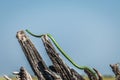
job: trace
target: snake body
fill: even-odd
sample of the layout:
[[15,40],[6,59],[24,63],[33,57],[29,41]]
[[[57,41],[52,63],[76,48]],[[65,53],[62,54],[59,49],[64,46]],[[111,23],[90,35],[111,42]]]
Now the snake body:
[[61,48],[57,42],[53,37],[51,34],[48,34],[36,35],[32,33],[28,30],[26,30],[29,34],[35,37],[38,37],[39,38],[45,35],[47,35],[52,41],[57,48],[64,56],[65,57],[69,60],[67,61],[69,61],[77,68],[83,70],[88,70],[95,76],[96,76],[94,71],[90,68],[86,66],[80,66],[74,62],[70,56]]

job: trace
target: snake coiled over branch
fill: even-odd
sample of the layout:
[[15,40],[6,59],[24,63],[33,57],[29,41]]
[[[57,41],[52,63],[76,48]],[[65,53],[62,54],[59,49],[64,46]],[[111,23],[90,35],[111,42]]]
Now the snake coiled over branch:
[[27,32],[31,35],[35,37],[40,38],[45,35],[47,35],[51,40],[57,48],[62,54],[62,56],[63,54],[65,58],[70,62],[77,68],[81,70],[87,70],[91,72],[95,77],[96,75],[96,73],[94,72],[95,71],[90,68],[86,66],[81,66],[77,64],[77,63],[73,61],[71,57],[61,48],[57,42],[53,37],[51,34],[45,34],[37,35],[32,33],[28,30],[25,31]]

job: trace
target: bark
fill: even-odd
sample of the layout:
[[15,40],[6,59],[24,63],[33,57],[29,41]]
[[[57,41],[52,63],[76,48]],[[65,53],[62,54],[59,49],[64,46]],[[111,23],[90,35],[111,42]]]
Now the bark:
[[112,64],[114,65],[110,64],[110,66],[112,70],[115,75],[116,80],[120,80],[120,73],[119,64]]
[[24,67],[21,67],[20,70],[20,72],[16,73],[17,72],[12,73],[18,77],[15,77],[19,80],[33,80],[31,76]]
[[[21,67],[20,70],[20,72],[13,72],[14,75],[16,75],[16,79],[19,80],[33,80],[31,76],[24,67]],[[7,80],[13,80],[10,78],[6,75],[4,75],[4,78]]]
[[69,66],[66,65],[60,57],[59,55],[52,44],[48,38],[49,37],[45,35],[45,36],[42,37],[42,40],[44,44],[46,51],[52,62],[53,63],[54,71],[56,71],[57,74],[61,74],[59,75],[61,76],[63,80],[83,80],[85,79],[81,78],[83,76],[80,76],[76,71],[77,75],[74,74],[76,73],[72,71],[69,67]]
[[84,71],[88,76],[89,80],[97,80],[97,77],[92,74],[89,70],[85,69]]
[[98,80],[103,80],[102,74],[99,72],[98,73],[98,69],[97,71],[94,67],[93,70],[95,71],[98,78]]
[[48,75],[46,71],[44,71],[48,69],[45,63],[37,50],[33,44],[30,40],[26,35],[24,31],[18,31],[17,33],[17,37],[20,44],[22,48],[27,59],[30,64],[33,71],[38,78],[38,80],[52,80],[50,75]]
[[10,78],[6,75],[4,75],[4,78],[7,80],[13,80]]
[[[24,31],[18,31],[16,37],[17,35],[17,38],[26,57],[32,69],[36,76],[37,76],[38,80],[85,80],[78,72],[73,69],[72,69],[65,63],[64,62],[61,58],[58,53],[55,49],[53,45],[49,39],[47,35],[42,36],[42,41],[44,45],[46,51],[49,57],[53,64],[53,65],[48,68],[42,58],[37,50],[34,45],[25,33]],[[91,80],[103,80],[102,75],[95,69],[93,70],[96,72],[96,76],[92,74],[89,70],[84,70],[84,72],[89,76],[87,77]],[[21,66],[20,72],[15,74],[19,75],[19,78],[22,80],[32,80],[32,79],[27,71],[22,67]],[[120,72],[119,68],[117,64],[113,65],[110,65],[110,67],[111,67],[113,71],[116,76],[116,80],[120,80]],[[7,80],[10,80],[10,78],[6,77]]]

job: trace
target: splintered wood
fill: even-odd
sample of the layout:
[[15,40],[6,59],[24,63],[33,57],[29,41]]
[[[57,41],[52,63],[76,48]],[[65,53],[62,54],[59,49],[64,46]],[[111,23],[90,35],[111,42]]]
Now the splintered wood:
[[37,50],[31,41],[26,35],[24,31],[18,31],[17,34],[17,38],[22,48],[22,51],[23,49],[25,55],[31,66],[31,67],[35,74],[38,78],[38,80],[84,80],[84,78],[78,73],[74,70],[69,68],[63,61],[59,56],[59,55],[56,51],[49,39],[48,40],[47,36],[43,36],[42,39],[43,42],[47,53],[48,53],[48,55],[53,63],[53,65],[48,68],[42,58]]
[[[14,75],[16,75],[16,79],[19,80],[33,80],[31,76],[24,67],[21,67],[19,72],[13,72]],[[6,75],[4,75],[4,78],[7,80],[13,80],[10,78]]]
[[[78,75],[78,73],[73,70],[71,72],[71,70],[63,61],[60,57],[58,53],[56,51],[52,44],[46,35],[42,37],[42,40],[43,42],[47,53],[53,63],[53,68],[54,68],[56,73],[60,74],[60,76],[61,76],[63,80],[81,80],[79,79],[84,80],[81,75]],[[73,73],[77,73],[77,75],[76,75]]]
[[114,65],[110,64],[110,68],[111,67],[113,72],[115,75],[116,80],[120,80],[120,73],[119,64],[112,64]]
[[[45,78],[42,73],[42,71],[47,68],[44,62],[39,54],[37,50],[32,43],[28,37],[26,36],[24,31],[20,31],[18,32],[17,33],[17,37],[20,44],[22,48],[22,50],[23,50],[26,57],[29,62],[31,67],[35,74],[38,78],[40,80],[45,80]],[[43,70],[42,70],[39,68],[43,68]]]
[[[43,43],[48,56],[49,56],[49,57],[52,62],[54,64],[48,67],[46,65],[41,56],[37,50],[34,45],[25,33],[24,31],[18,31],[16,36],[26,57],[35,75],[37,76],[38,80],[85,80],[78,72],[73,69],[72,69],[66,64],[63,61],[60,57],[58,53],[55,49],[48,37],[47,35],[42,36],[42,38],[41,38]],[[102,76],[96,69],[92,69],[95,71],[96,75],[94,75],[88,70],[84,70],[84,71],[88,76],[89,80],[103,80]],[[113,71],[116,76],[116,80],[120,80],[120,71],[118,67],[118,65],[110,65],[110,67],[111,67]],[[28,73],[26,75],[25,70],[24,68],[19,69],[25,73],[23,74],[23,73],[19,73],[19,74],[21,77],[21,80],[27,80],[32,80],[32,79]],[[9,80],[11,79],[6,76],[4,77]],[[25,76],[29,76],[29,78],[27,77]],[[28,78],[26,79],[24,78]],[[21,74],[23,75],[21,75],[20,74]]]

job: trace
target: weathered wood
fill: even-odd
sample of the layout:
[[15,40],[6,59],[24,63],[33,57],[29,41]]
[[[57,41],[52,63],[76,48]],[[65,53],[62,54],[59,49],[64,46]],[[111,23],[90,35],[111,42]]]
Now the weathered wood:
[[19,80],[32,80],[32,77],[31,76],[24,67],[21,67],[20,70],[20,72],[15,73],[17,72],[12,73],[18,77],[15,77]]
[[[82,76],[73,69],[72,69],[64,63],[62,59],[61,59],[59,55],[52,44],[47,35],[42,36],[42,40],[45,47],[47,53],[51,60],[53,64],[53,65],[48,68],[42,58],[37,50],[31,41],[26,35],[24,31],[18,31],[17,33],[17,37],[22,49],[23,49],[25,55],[33,71],[38,78],[38,80],[85,80]],[[92,74],[89,70],[88,71],[87,69],[83,71],[89,76],[87,77],[91,80],[103,80],[102,76],[96,69],[92,69],[96,72],[96,76]],[[32,80],[32,79],[27,71],[22,67],[21,66],[20,72],[15,74],[19,75],[20,80]],[[110,65],[110,66],[112,69],[116,77],[116,80],[120,80],[120,72],[118,64],[113,64],[115,65]],[[12,80],[8,77],[6,77],[7,80]]]
[[87,75],[89,79],[90,80],[103,80],[102,75],[101,75],[99,71],[98,73],[98,69],[97,71],[94,67],[93,70],[95,71],[95,75],[92,74],[89,70],[85,69],[84,71]]
[[60,73],[60,77],[61,76],[63,80],[85,80],[82,78],[78,78],[78,76],[81,77],[83,77],[77,74],[77,76],[72,73],[74,72],[71,72],[71,68],[70,70],[69,66],[66,65],[60,57],[59,55],[50,41],[46,35],[42,37],[42,40],[44,44],[46,51],[51,60],[53,64],[53,66],[55,70],[59,75]]
[[59,74],[57,74],[54,72],[50,70],[45,70],[46,72],[52,76],[54,80],[63,80]]
[[114,65],[110,64],[110,68],[111,67],[113,72],[115,75],[116,80],[120,80],[120,73],[119,64],[112,64]]
[[20,44],[23,50],[26,57],[30,64],[33,71],[38,78],[38,80],[52,80],[50,76],[51,75],[47,75],[49,74],[44,70],[47,70],[48,69],[45,63],[37,50],[33,44],[30,40],[26,35],[24,31],[18,31],[17,33],[17,37]]
[[69,68],[68,70],[68,66],[66,66],[63,62],[61,58],[59,58],[59,56],[56,51],[52,45],[50,41],[49,41],[47,36],[43,36],[42,39],[43,42],[46,50],[48,54],[48,55],[53,63],[53,65],[58,74],[60,74],[60,76],[61,76],[63,80],[71,80],[71,78],[70,78],[72,74],[71,73]]
[[4,75],[4,78],[7,80],[13,80],[10,78],[6,75]]
[[[77,72],[74,69],[71,69],[71,72],[74,78],[72,80],[86,80]],[[75,79],[74,79],[75,78]]]
[[[32,77],[31,76],[24,67],[21,67],[20,70],[20,72],[13,72],[14,75],[16,75],[16,79],[19,80],[32,80]],[[13,80],[10,78],[6,75],[4,75],[4,78],[7,80]]]
[[94,67],[93,69],[96,73],[96,76],[99,78],[96,80],[103,80],[102,74],[99,72],[98,73],[98,69],[97,71]]
[[97,80],[97,77],[90,72],[89,70],[85,69],[84,72],[89,76],[87,77],[91,80]]

